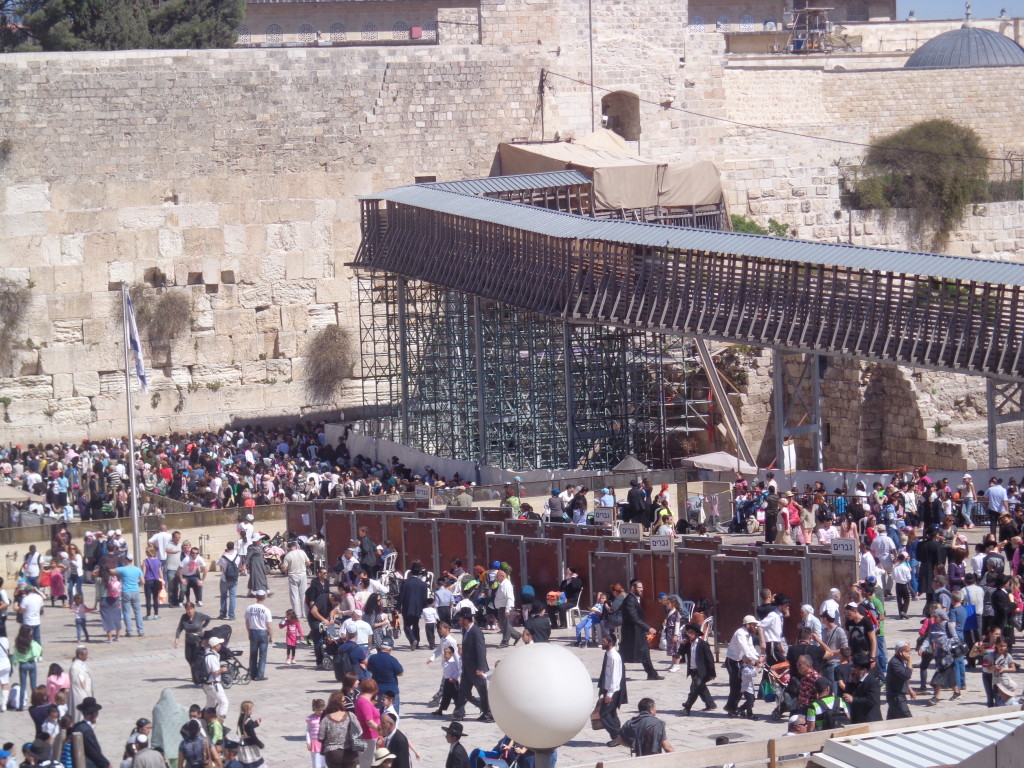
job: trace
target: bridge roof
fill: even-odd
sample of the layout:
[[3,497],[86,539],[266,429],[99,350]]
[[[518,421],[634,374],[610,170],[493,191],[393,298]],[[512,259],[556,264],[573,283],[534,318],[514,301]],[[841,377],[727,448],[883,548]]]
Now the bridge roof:
[[435,183],[394,188],[362,199],[386,201],[511,227],[556,238],[594,240],[644,246],[724,254],[790,262],[815,264],[881,272],[917,275],[926,277],[1019,286],[1024,286],[1024,264],[939,254],[901,251],[833,243],[824,243],[731,232],[716,231],[637,222],[601,220],[498,199],[472,196],[439,189]]
[[422,184],[418,186],[468,195],[485,195],[497,193],[570,186],[593,183],[591,178],[577,170],[570,170],[501,176],[496,176],[477,179]]

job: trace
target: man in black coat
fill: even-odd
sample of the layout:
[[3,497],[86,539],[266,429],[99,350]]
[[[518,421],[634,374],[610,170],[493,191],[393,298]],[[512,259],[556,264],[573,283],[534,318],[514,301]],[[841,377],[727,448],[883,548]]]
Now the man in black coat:
[[398,597],[398,607],[402,616],[404,633],[413,650],[417,650],[420,642],[419,621],[429,595],[427,585],[420,576],[422,572],[422,565],[418,560],[411,564],[409,577],[404,580],[400,589]]
[[630,489],[627,493],[626,500],[626,507],[624,511],[623,518],[624,522],[643,523],[646,517],[646,510],[647,504],[646,497],[638,481],[634,479],[630,481]]
[[533,642],[540,642],[545,643],[549,642],[552,628],[552,624],[547,615],[547,610],[548,606],[544,603],[538,601],[533,604],[530,613],[530,617],[524,623],[524,630],[529,632]]
[[682,707],[684,715],[689,715],[693,705],[699,696],[705,706],[703,711],[711,711],[718,708],[708,688],[708,683],[716,678],[714,658],[709,645],[701,636],[700,627],[695,624],[687,624],[684,630],[689,644],[683,648],[681,663],[687,668],[687,674],[690,679],[690,692]]
[[460,740],[464,733],[462,723],[460,722],[452,722],[449,726],[441,729],[446,733],[446,740],[450,746],[447,758],[445,764],[445,768],[470,768],[468,755]]
[[945,563],[946,549],[944,540],[941,531],[933,528],[926,528],[927,533],[926,538],[919,543],[917,553],[919,563],[918,580],[920,593],[925,593],[924,609],[925,613],[933,601],[933,588],[932,584],[934,571],[937,566]]
[[850,708],[851,722],[855,724],[870,722],[875,722],[883,720],[881,712],[881,686],[882,682],[876,668],[872,668],[872,658],[866,653],[856,653],[853,658],[853,672],[850,686],[847,693],[841,696]]
[[623,619],[620,652],[624,663],[641,663],[649,680],[662,680],[662,676],[658,675],[651,661],[647,636],[655,632],[644,620],[643,612],[639,600],[643,593],[644,586],[640,580],[634,578],[630,583],[630,590],[626,595],[621,608],[621,612]]
[[394,715],[389,713],[381,715],[380,728],[380,733],[384,741],[384,745],[395,757],[391,768],[410,768],[411,763],[409,758],[410,752],[408,738],[396,726],[396,719]]
[[[453,717],[457,720],[465,719],[465,704],[468,700],[481,710],[480,720],[489,722],[493,720],[489,706],[487,687],[487,682],[484,675],[489,669],[486,657],[486,648],[483,634],[479,626],[475,623],[473,609],[463,608],[459,614],[459,621],[463,631],[462,650],[462,673]],[[475,687],[480,698],[471,695]]]
[[103,707],[97,703],[95,697],[85,697],[81,703],[77,705],[77,709],[82,713],[83,719],[72,727],[68,733],[82,733],[86,765],[85,768],[109,768],[110,763],[102,753],[94,728],[98,718],[98,713]]

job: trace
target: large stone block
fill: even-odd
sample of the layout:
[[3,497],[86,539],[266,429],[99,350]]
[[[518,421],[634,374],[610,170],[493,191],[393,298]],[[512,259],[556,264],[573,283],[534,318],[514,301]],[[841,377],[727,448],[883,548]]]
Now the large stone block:
[[49,184],[24,184],[7,186],[5,192],[5,201],[4,212],[10,214],[17,215],[36,212],[42,212],[51,210],[50,190]]
[[40,371],[44,374],[71,373],[76,370],[76,359],[74,347],[68,346],[61,346],[52,348],[45,348],[39,351],[39,359]]
[[155,229],[164,225],[167,215],[167,209],[163,206],[147,206],[145,207],[132,207],[122,208],[117,211],[119,226],[128,229]]
[[100,394],[100,381],[98,372],[94,371],[82,371],[73,373],[73,395],[81,397],[92,397]]
[[315,303],[316,293],[316,280],[294,280],[276,284],[273,289],[274,302],[280,305],[301,304],[306,306]]
[[256,314],[255,310],[242,308],[215,312],[214,316],[216,333],[224,335],[252,334],[257,332]]
[[293,332],[308,330],[309,325],[308,307],[304,305],[292,305],[281,307],[281,330]]

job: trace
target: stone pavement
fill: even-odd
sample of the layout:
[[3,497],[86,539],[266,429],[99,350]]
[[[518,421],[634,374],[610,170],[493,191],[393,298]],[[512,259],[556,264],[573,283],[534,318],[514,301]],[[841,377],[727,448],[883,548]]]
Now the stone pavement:
[[[94,639],[89,645],[97,698],[104,707],[99,720],[99,736],[107,757],[116,765],[135,719],[149,716],[162,690],[169,687],[180,704],[204,703],[203,691],[191,684],[182,649],[172,650],[173,635],[180,611],[164,610],[162,620],[145,622],[146,636],[108,644],[101,640],[98,615],[89,617]],[[304,722],[312,697],[326,698],[336,687],[332,674],[314,669],[312,648],[300,647],[297,666],[284,666],[283,631],[276,629],[267,670],[268,680],[230,689],[228,725],[234,730],[240,702],[246,698],[255,702],[255,715],[262,718],[261,737],[266,744],[265,755],[269,768],[305,759]],[[684,672],[667,675],[665,681],[647,681],[638,665],[627,665],[630,704],[619,712],[626,719],[643,696],[652,696],[668,726],[668,734],[677,751],[712,747],[716,736],[725,735],[732,741],[764,739],[782,734],[784,725],[764,719],[772,706],[759,701],[754,709],[763,719],[753,722],[726,718],[721,712],[680,717],[680,708],[689,686]],[[429,651],[410,652],[403,636],[395,655],[407,671],[401,680],[402,728],[423,757],[417,765],[441,768],[447,754],[441,728],[449,720],[431,716],[426,703],[439,685],[440,664],[424,665]],[[40,683],[50,662],[68,666],[76,644],[71,612],[47,607],[43,620],[44,655],[40,667]],[[592,765],[599,761],[629,758],[626,748],[606,748],[607,734],[590,730],[589,725],[558,753],[560,765]],[[911,703],[914,714],[949,713],[950,717],[980,715],[984,701],[979,672],[969,670],[967,694],[958,702],[945,701],[936,708]],[[33,736],[29,714],[9,711],[0,715],[0,740],[23,743]],[[476,710],[469,705],[465,746],[491,748],[501,735],[496,724],[475,722]],[[268,604],[277,619],[283,615],[288,592],[284,576],[272,576]],[[897,639],[915,640],[918,620],[887,621],[890,653]],[[573,649],[595,678],[602,662],[600,649]],[[488,633],[488,657],[492,666],[516,649],[495,649],[499,637]],[[722,707],[727,691],[724,668],[711,690]],[[236,620],[233,647],[247,651],[244,623]],[[216,617],[218,600],[206,599],[203,611]],[[553,642],[566,643],[572,635],[565,629],[554,633]],[[668,669],[663,652],[653,652],[658,669]],[[209,579],[209,596],[217,595],[217,576]],[[251,600],[239,598],[239,617]],[[17,626],[12,618],[7,625],[12,636]],[[723,628],[722,635],[726,641],[734,628]],[[917,600],[911,610],[919,613],[923,604]],[[653,624],[661,617],[648,617]]]

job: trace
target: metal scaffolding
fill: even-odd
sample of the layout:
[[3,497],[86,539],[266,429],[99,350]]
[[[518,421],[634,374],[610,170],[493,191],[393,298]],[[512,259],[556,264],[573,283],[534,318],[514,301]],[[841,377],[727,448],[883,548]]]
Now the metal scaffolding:
[[706,384],[692,364],[692,349],[678,338],[620,328],[572,324],[430,284],[380,272],[365,272],[359,275],[361,340],[363,351],[364,405],[375,406],[380,417],[365,424],[369,434],[410,445],[427,453],[513,469],[555,468],[608,469],[630,453],[652,467],[669,466],[669,459],[688,447],[686,441],[708,428]]

